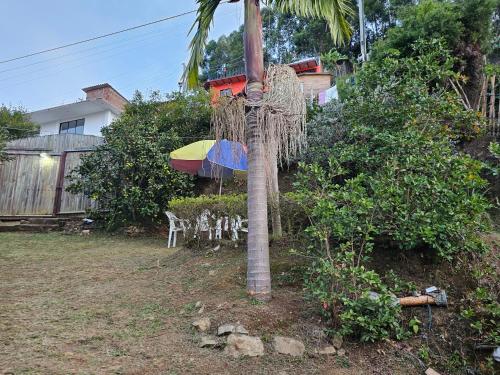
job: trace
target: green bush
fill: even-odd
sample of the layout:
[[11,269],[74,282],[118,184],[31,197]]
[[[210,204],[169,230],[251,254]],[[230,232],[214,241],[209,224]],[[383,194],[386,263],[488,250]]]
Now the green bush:
[[500,325],[498,324],[500,317],[500,280],[498,276],[500,271],[500,256],[498,251],[494,250],[482,259],[478,258],[474,259],[468,263],[469,272],[473,287],[461,302],[462,309],[461,316],[469,324],[469,332],[467,332],[467,337],[476,343],[498,346],[500,345]]
[[[341,332],[359,337],[363,340],[373,340],[393,335],[401,338],[398,310],[390,303],[388,287],[381,282],[378,275],[364,267],[376,245],[409,251],[417,248],[435,252],[442,258],[452,260],[460,254],[478,252],[484,249],[479,235],[488,228],[487,211],[489,204],[483,193],[488,183],[479,175],[484,165],[459,151],[454,144],[474,134],[480,125],[475,113],[463,109],[457,96],[446,90],[446,79],[452,75],[450,58],[436,41],[418,46],[423,50],[414,57],[396,59],[391,57],[363,66],[341,107],[327,107],[317,121],[330,123],[337,118],[345,132],[329,149],[324,143],[316,161],[308,165],[301,164],[296,186],[297,195],[313,224],[306,230],[312,241],[306,253],[315,259],[307,278],[306,286],[313,297],[329,307],[334,323],[339,324]],[[379,292],[379,299],[369,299],[369,292]]]
[[7,155],[4,150],[5,150],[6,143],[7,139],[7,131],[4,129],[0,128],[0,162],[8,159]]
[[188,220],[192,222],[196,222],[196,220],[204,211],[208,211],[217,218],[224,217],[224,216],[233,217],[239,216],[243,218],[246,217],[247,207],[247,198],[246,194],[226,194],[224,195],[203,195],[195,197],[189,197],[177,198],[170,201],[168,207],[173,212],[180,218]]
[[[168,208],[177,216],[182,219],[186,219],[191,223],[196,223],[196,219],[205,211],[210,212],[209,223],[213,228],[217,219],[225,216],[233,218],[237,216],[244,218],[247,216],[247,194],[225,194],[223,195],[203,195],[195,197],[185,197],[172,199],[169,203]],[[280,196],[280,205],[284,231],[290,234],[299,233],[303,231],[308,224],[304,209],[297,202],[297,195],[293,193],[286,193]],[[193,231],[194,227],[190,229]]]

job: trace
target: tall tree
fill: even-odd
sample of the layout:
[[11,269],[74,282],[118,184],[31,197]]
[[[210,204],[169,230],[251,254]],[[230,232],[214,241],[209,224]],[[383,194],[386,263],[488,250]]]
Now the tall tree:
[[4,132],[6,140],[11,140],[25,137],[37,134],[39,129],[38,125],[33,123],[28,116],[26,111],[22,108],[8,107],[4,105],[0,105],[0,132]]
[[37,125],[32,122],[27,115],[26,111],[22,108],[18,108],[8,107],[2,104],[0,107],[0,161],[8,159],[4,150],[7,142],[11,140],[37,134],[39,129]]
[[[270,274],[267,211],[267,193],[266,188],[265,155],[262,138],[257,125],[256,108],[263,97],[264,61],[262,31],[262,23],[259,0],[244,0],[244,44],[247,85],[246,91],[247,97],[246,119],[247,125],[248,165],[248,247],[247,292],[259,300],[268,300],[271,296],[271,278]],[[352,13],[347,0],[268,0],[267,5],[273,6],[281,11],[295,14],[306,17],[324,18],[327,22],[334,42],[339,43],[348,38],[352,32],[346,17]],[[189,87],[195,87],[198,83],[199,68],[202,63],[209,30],[217,7],[223,2],[220,0],[198,0],[198,15],[192,29],[197,28],[196,32],[190,45],[191,51],[191,56],[186,69],[185,77]],[[237,2],[240,0],[231,0],[228,2]]]

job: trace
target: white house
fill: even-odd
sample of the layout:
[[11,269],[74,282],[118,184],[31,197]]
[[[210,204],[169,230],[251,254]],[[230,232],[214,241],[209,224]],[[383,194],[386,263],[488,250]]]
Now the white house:
[[86,93],[86,100],[50,108],[34,111],[29,114],[32,121],[40,125],[40,135],[66,134],[67,133],[101,136],[101,129],[109,124],[123,112],[124,106],[128,103],[127,99],[107,83],[81,89]]

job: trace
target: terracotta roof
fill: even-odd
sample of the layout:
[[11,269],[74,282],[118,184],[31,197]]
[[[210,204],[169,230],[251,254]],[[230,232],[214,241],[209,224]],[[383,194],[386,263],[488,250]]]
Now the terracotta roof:
[[[226,76],[222,76],[211,80],[207,80],[204,86],[206,87],[217,86],[237,82],[246,81],[246,74],[238,74],[236,75]],[[309,58],[287,64],[294,69],[298,74],[317,68],[319,65],[319,60],[316,58]]]

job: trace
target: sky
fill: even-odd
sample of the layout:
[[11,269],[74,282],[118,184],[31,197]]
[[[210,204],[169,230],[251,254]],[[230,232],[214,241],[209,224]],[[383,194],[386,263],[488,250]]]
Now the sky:
[[[127,98],[131,98],[136,89],[146,93],[159,89],[164,94],[178,89],[178,82],[182,74],[182,63],[187,61],[189,54],[188,46],[191,36],[187,34],[196,16],[194,13],[179,18],[95,41],[7,63],[0,64],[0,104],[21,107],[31,111],[74,102],[85,97],[81,88],[107,82]],[[0,0],[0,61],[82,40],[196,9],[195,0],[25,0]],[[213,39],[233,31],[243,22],[242,2],[233,4],[222,4],[215,15],[215,21],[208,38]]]

